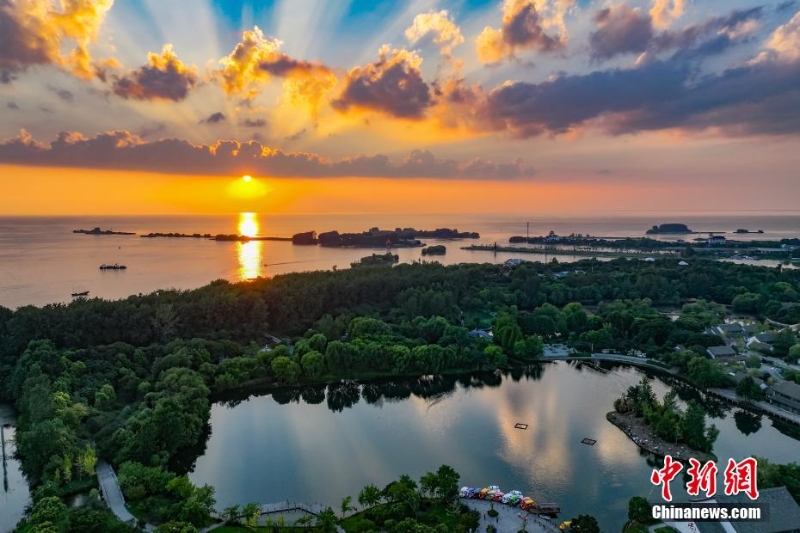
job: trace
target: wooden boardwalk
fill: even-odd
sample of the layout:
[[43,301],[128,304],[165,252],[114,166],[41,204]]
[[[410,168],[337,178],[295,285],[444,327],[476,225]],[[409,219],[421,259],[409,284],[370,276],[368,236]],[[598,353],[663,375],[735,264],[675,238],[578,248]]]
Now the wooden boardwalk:
[[[277,514],[289,512],[303,512],[315,516],[319,516],[328,507],[318,503],[309,503],[286,501],[282,502],[260,504],[261,515]],[[345,515],[349,517],[352,512]]]

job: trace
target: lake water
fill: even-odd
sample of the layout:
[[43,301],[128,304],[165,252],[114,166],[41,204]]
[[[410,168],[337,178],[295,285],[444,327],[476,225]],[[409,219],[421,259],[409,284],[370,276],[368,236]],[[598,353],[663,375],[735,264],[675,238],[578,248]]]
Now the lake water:
[[[190,289],[204,285],[215,279],[238,281],[295,271],[326,270],[333,267],[346,268],[361,257],[380,250],[323,248],[315,246],[293,246],[290,242],[256,241],[245,243],[166,238],[146,239],[136,236],[96,236],[71,233],[73,229],[98,227],[141,234],[155,232],[248,234],[254,236],[290,236],[303,230],[359,232],[376,226],[385,229],[412,226],[422,230],[447,227],[480,232],[481,238],[476,242],[506,244],[511,235],[526,235],[526,223],[530,221],[530,235],[579,233],[605,237],[640,236],[653,224],[680,220],[696,230],[733,231],[738,228],[763,229],[765,234],[736,235],[736,238],[777,239],[800,236],[800,218],[797,214],[717,216],[682,215],[579,217],[528,217],[505,215],[289,215],[235,214],[222,216],[97,217],[0,217],[0,305],[12,308],[68,301],[73,292],[91,291],[89,296],[116,299],[166,288]],[[442,241],[426,239],[428,244],[444,244],[448,246],[447,256],[437,256],[435,260],[447,264],[474,262],[500,263],[515,256],[534,261],[571,261],[582,258],[568,253],[550,256],[460,250],[476,240]],[[403,263],[421,259],[420,248],[394,249]],[[126,271],[99,271],[100,263],[120,263],[129,266]],[[758,264],[771,265],[775,262],[762,261]]]
[[14,440],[14,424],[16,420],[15,414],[10,405],[0,404],[0,426],[3,426],[3,435],[5,450],[5,461],[1,466],[3,479],[0,488],[0,532],[7,532],[12,530],[24,513],[25,508],[30,502],[29,488],[20,468],[19,462],[13,456],[15,449]]
[[[340,389],[326,399],[316,394],[305,396],[315,402],[293,401],[288,393],[253,397],[232,407],[221,403],[213,405],[211,417],[212,434],[190,477],[194,483],[208,483],[216,488],[217,508],[250,502],[298,501],[326,503],[337,509],[342,498],[350,494],[356,500],[360,488],[372,482],[380,487],[406,473],[416,479],[446,462],[462,475],[462,484],[472,486],[500,485],[503,490],[519,489],[539,502],[558,502],[563,509],[562,520],[584,513],[596,515],[604,532],[619,531],[626,520],[628,499],[635,495],[658,496],[649,480],[654,463],[652,457],[644,454],[621,431],[604,419],[614,400],[642,377],[638,370],[619,366],[607,374],[561,361],[540,367],[523,375],[492,376],[487,380],[453,384],[454,378],[441,378],[430,383],[408,382],[364,386],[361,396]],[[800,454],[800,442],[779,432],[769,419],[738,421],[733,411],[714,421],[721,432],[714,450],[721,462],[757,454],[778,462],[796,461]],[[669,388],[657,380],[653,387],[660,398]],[[593,447],[579,442],[586,437],[598,440]],[[517,422],[529,425],[527,431],[513,428]],[[674,495],[681,492],[677,481],[672,484]]]

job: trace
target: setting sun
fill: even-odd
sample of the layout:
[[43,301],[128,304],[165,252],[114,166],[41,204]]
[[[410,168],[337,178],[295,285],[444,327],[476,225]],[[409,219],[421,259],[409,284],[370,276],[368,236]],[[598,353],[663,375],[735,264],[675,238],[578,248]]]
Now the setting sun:
[[242,178],[243,181],[247,183],[251,182],[253,178],[249,175],[244,175]]

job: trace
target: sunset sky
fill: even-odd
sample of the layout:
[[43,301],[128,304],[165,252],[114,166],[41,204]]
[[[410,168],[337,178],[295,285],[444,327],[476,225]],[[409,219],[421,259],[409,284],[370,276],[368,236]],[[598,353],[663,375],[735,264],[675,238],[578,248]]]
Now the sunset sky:
[[626,210],[797,210],[800,196],[800,1],[714,0],[416,0],[412,1],[338,0],[0,0],[0,214],[287,212],[572,212]]

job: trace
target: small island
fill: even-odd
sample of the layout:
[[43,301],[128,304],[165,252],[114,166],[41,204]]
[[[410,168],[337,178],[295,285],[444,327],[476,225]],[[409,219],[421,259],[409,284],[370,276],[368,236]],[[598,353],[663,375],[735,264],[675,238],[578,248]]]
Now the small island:
[[443,245],[434,245],[426,247],[421,250],[422,255],[446,255],[446,247]]
[[351,263],[352,268],[362,267],[383,266],[391,266],[399,262],[399,256],[395,254],[388,253],[384,254],[374,254],[362,258],[357,262]]
[[665,395],[663,402],[659,402],[651,386],[651,380],[645,376],[638,385],[630,387],[621,397],[614,401],[614,411],[607,413],[607,419],[621,430],[642,449],[659,456],[671,455],[675,460],[688,461],[690,457],[704,462],[717,459],[711,451],[719,432],[715,425],[706,426],[704,407],[693,401],[689,401],[685,412],[677,406],[677,393],[673,390]]
[[655,225],[645,232],[649,235],[656,234],[689,234],[694,232],[684,224],[678,223],[665,223],[667,224]]
[[97,235],[136,235],[132,232],[123,232],[110,230],[101,230],[100,227],[96,227],[90,230],[82,229],[78,229],[72,231],[76,234]]

